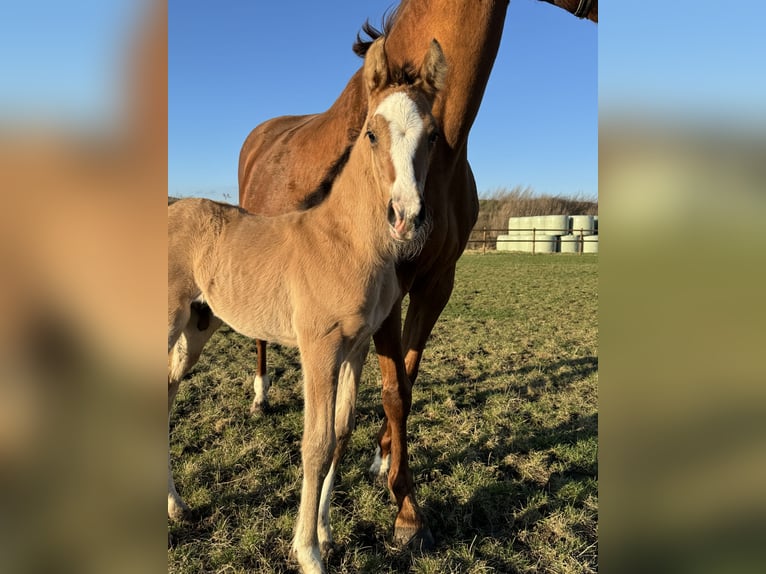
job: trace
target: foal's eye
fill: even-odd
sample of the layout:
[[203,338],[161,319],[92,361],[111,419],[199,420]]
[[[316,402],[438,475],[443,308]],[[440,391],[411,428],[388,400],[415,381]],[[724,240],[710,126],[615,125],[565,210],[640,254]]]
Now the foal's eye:
[[429,135],[428,140],[429,145],[433,145],[437,142],[439,138],[439,133],[435,131]]
[[365,134],[368,138],[371,144],[373,144],[373,145],[377,143],[377,136],[371,130],[367,130],[366,134]]

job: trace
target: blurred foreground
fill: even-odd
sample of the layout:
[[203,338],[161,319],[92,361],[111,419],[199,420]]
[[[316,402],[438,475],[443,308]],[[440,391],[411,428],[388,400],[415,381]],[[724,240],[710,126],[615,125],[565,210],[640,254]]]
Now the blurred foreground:
[[[0,188],[4,205],[0,212],[0,261],[4,273],[0,294],[0,536],[0,572],[150,572],[164,569],[162,496],[165,459],[166,398],[159,382],[165,365],[160,344],[166,270],[165,235],[167,76],[167,12],[164,3],[106,3],[102,6],[78,3],[33,2],[7,9],[13,35],[5,33],[2,48],[15,76],[6,76],[0,116]],[[116,54],[114,61],[102,62],[102,89],[80,94],[90,64],[69,58],[78,48],[88,55]],[[111,28],[96,27],[88,18],[112,22]],[[46,67],[37,67],[35,52],[40,51]],[[26,94],[40,84],[36,98]]]
[[766,320],[763,303],[766,245],[766,134],[706,121],[670,120],[652,114],[639,117],[621,115],[602,118],[600,133],[600,207],[608,216],[601,227],[599,444],[600,448],[600,565],[604,572],[760,572],[766,563],[762,542],[766,511],[766,377],[762,358]]

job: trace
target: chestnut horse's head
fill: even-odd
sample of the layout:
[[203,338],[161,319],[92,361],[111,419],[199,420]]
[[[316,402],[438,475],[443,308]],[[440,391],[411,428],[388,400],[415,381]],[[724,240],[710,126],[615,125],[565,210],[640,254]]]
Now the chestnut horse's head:
[[445,58],[437,41],[433,40],[419,70],[415,73],[389,68],[385,52],[384,37],[380,37],[371,45],[366,55],[363,74],[368,94],[368,115],[363,129],[364,139],[356,145],[368,145],[371,152],[374,174],[380,188],[388,196],[388,219],[391,237],[398,243],[423,243],[426,235],[426,211],[423,199],[423,192],[433,150],[438,137],[438,130],[431,111],[436,94],[443,86],[446,73]]

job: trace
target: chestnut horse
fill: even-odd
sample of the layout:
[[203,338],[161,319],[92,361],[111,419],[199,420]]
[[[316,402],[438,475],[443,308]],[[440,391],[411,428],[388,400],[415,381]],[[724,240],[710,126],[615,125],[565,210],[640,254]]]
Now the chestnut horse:
[[[432,36],[438,39],[451,66],[444,89],[435,102],[433,112],[444,133],[438,144],[426,184],[425,202],[433,220],[433,230],[419,257],[396,265],[403,295],[409,293],[410,303],[402,332],[400,298],[374,338],[383,380],[383,404],[386,417],[379,435],[376,460],[370,471],[386,479],[399,507],[394,528],[394,541],[404,544],[412,539],[427,547],[433,540],[415,501],[412,477],[408,464],[406,421],[411,405],[411,385],[415,381],[427,339],[452,292],[456,262],[463,251],[478,214],[478,195],[467,157],[467,136],[476,116],[500,44],[508,0],[443,1],[439,0],[404,0],[385,24],[386,51],[390,61],[399,65],[421,62]],[[251,132],[242,146],[239,167],[239,204],[249,211],[269,215],[309,208],[322,202],[337,172],[337,167],[365,120],[366,103],[361,70],[354,75],[333,105],[326,112],[305,116],[283,116],[266,121]],[[254,412],[266,404],[268,385],[265,366],[265,345],[258,343],[259,362],[255,382]],[[597,0],[546,0],[578,16],[597,21]],[[354,50],[361,55],[369,44],[358,40]],[[368,25],[364,30],[374,38],[379,33]]]
[[[319,551],[330,546],[329,504],[336,471],[353,427],[357,381],[373,335],[401,295],[394,261],[417,254],[425,241],[428,227],[423,194],[429,166],[438,135],[431,108],[446,75],[446,62],[438,42],[433,40],[419,70],[389,68],[382,37],[370,46],[363,69],[363,86],[370,111],[324,202],[315,209],[271,218],[248,213],[244,209],[203,199],[181,199],[168,207],[168,406],[169,412],[182,377],[198,358],[206,338],[198,336],[225,322],[244,335],[299,347],[304,379],[303,489],[292,548],[304,574],[325,572]],[[169,463],[168,512],[174,516],[186,508],[175,487]],[[207,304],[214,315],[207,325],[194,304]]]

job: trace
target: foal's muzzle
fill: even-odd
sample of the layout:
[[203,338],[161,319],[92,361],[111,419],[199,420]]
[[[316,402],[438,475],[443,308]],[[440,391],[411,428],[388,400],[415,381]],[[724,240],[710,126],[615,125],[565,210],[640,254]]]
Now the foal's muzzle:
[[424,204],[420,201],[417,213],[408,213],[406,208],[397,202],[389,200],[387,216],[389,221],[391,234],[394,239],[398,241],[411,241],[422,227],[426,217],[426,212]]

